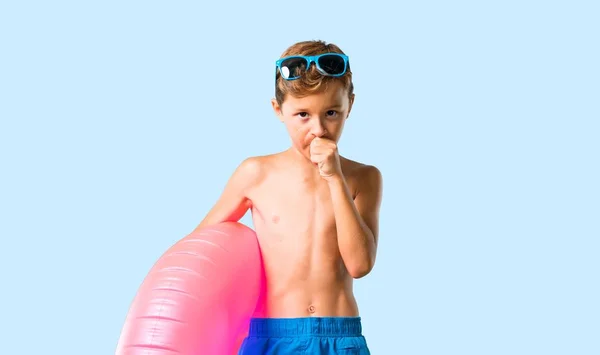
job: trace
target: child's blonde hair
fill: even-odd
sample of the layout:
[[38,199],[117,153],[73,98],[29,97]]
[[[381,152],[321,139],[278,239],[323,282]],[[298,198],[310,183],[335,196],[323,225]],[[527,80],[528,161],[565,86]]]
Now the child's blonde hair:
[[[325,90],[329,82],[339,81],[348,92],[349,97],[353,94],[354,88],[352,81],[352,74],[349,63],[346,72],[343,76],[337,77],[324,76],[317,71],[314,63],[311,63],[310,69],[301,75],[301,77],[295,80],[286,80],[281,77],[279,70],[276,70],[276,83],[275,98],[280,106],[288,94],[297,97],[304,97]],[[336,53],[345,54],[337,45],[319,40],[303,41],[294,44],[284,51],[280,58],[295,55],[316,55],[324,53]]]

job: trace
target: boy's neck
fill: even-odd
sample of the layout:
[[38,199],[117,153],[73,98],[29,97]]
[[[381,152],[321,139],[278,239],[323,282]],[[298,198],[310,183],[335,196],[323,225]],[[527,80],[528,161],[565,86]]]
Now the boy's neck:
[[309,157],[306,157],[303,153],[299,151],[294,147],[290,147],[285,153],[289,162],[290,162],[308,175],[314,175],[319,176],[318,171],[316,168],[316,164],[311,161]]
[[308,165],[311,165],[312,163],[309,158],[305,156],[302,152],[298,151],[295,147],[289,147],[286,152],[290,159],[296,163]]

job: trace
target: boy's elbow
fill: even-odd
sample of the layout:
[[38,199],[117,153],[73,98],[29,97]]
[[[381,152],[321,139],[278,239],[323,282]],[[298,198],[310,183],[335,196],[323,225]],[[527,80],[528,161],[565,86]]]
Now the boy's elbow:
[[353,267],[348,269],[349,274],[355,279],[359,279],[369,274],[372,270],[374,266],[374,260],[370,259],[369,259],[359,263],[358,263],[354,266]]

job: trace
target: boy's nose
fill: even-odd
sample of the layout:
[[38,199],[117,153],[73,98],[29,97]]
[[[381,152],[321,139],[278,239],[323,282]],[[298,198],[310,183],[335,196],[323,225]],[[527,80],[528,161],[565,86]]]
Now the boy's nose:
[[322,137],[327,133],[323,125],[320,120],[316,120],[316,122],[313,126],[312,132],[311,133],[316,137]]

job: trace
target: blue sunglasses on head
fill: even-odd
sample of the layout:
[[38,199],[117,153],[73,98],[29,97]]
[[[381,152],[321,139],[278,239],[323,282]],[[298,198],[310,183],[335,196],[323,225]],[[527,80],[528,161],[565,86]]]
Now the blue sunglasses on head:
[[328,76],[338,77],[345,74],[348,66],[348,56],[338,53],[324,53],[313,56],[290,56],[282,58],[276,61],[276,65],[282,77],[287,80],[294,80],[299,78],[310,66],[314,62],[317,70],[323,75]]

